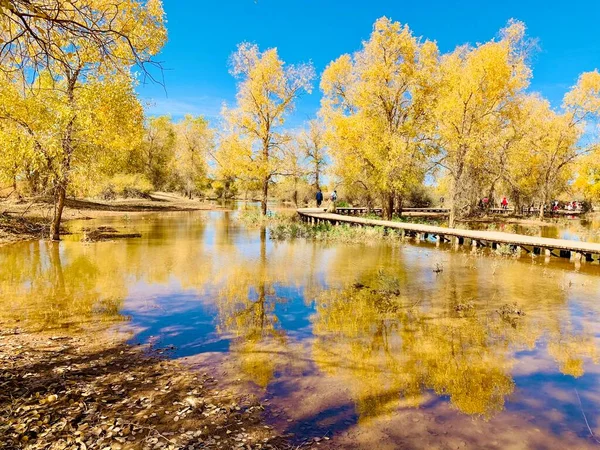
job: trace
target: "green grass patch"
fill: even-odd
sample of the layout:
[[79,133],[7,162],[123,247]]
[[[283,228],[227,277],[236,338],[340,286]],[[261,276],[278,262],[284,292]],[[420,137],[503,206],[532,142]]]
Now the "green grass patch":
[[343,243],[362,243],[364,244],[385,241],[394,242],[400,242],[401,236],[399,232],[395,230],[387,230],[382,227],[356,227],[344,224],[335,226],[329,223],[325,223],[314,225],[307,224],[299,221],[284,223],[279,223],[269,228],[269,235],[271,239],[280,241],[301,238],[317,241]]

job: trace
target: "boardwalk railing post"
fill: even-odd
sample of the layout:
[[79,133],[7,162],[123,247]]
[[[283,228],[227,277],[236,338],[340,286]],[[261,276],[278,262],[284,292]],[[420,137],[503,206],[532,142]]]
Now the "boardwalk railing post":
[[452,244],[453,248],[458,249],[461,244],[460,239],[460,238],[456,236],[452,236],[451,239]]

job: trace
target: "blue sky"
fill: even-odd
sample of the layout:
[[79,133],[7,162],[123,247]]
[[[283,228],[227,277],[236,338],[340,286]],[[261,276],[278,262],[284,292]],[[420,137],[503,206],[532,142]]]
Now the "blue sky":
[[[600,17],[600,0],[584,0],[576,2],[526,0],[482,1],[469,0],[461,1],[441,0],[421,1],[345,0],[163,0],[168,22],[169,39],[158,59],[163,62],[166,91],[159,85],[146,84],[137,88],[142,100],[150,102],[149,114],[169,114],[176,119],[187,113],[206,116],[212,121],[217,120],[223,102],[235,104],[235,79],[229,74],[228,60],[238,43],[245,41],[256,43],[262,49],[277,47],[281,58],[288,63],[312,61],[319,76],[330,61],[359,49],[362,41],[368,38],[375,20],[384,15],[409,26],[415,35],[436,41],[442,52],[447,52],[462,44],[484,42],[494,37],[511,17],[526,22],[529,36],[538,39],[540,48],[533,58],[533,79],[531,89],[540,92],[558,108],[564,94],[576,81],[579,73],[600,68],[600,33],[597,28]],[[287,127],[294,128],[313,117],[318,109],[321,95],[316,79],[312,94],[303,96],[297,103],[296,110],[286,123]]]

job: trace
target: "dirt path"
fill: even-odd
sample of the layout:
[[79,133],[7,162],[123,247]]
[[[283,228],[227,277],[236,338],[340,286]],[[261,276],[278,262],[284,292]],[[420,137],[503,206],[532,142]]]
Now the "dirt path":
[[[103,201],[84,199],[67,199],[63,216],[63,221],[87,219],[110,216],[154,212],[213,210],[223,209],[213,204],[196,199],[192,200],[174,194],[157,192],[150,195],[150,199],[123,199],[111,201]],[[52,200],[48,198],[37,198],[18,201],[0,202],[0,245],[26,240],[43,238],[48,232],[50,220],[52,216]]]

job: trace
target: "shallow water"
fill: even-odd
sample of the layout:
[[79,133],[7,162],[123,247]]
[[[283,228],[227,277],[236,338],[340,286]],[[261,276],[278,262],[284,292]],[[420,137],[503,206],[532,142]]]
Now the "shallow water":
[[[131,343],[150,343],[170,355],[209,370],[234,389],[258,394],[269,406],[265,415],[276,426],[302,438],[332,436],[344,447],[401,448],[591,448],[598,445],[589,432],[600,433],[599,299],[600,265],[575,266],[567,260],[524,257],[517,260],[422,243],[393,246],[374,242],[370,245],[327,244],[303,241],[275,242],[259,230],[246,229],[227,212],[190,212],[115,217],[70,223],[73,234],[59,244],[32,241],[0,248],[0,322],[17,319],[39,328],[60,329],[87,321],[108,320],[134,331]],[[99,224],[141,233],[143,238],[111,242],[81,243],[80,229]]]

